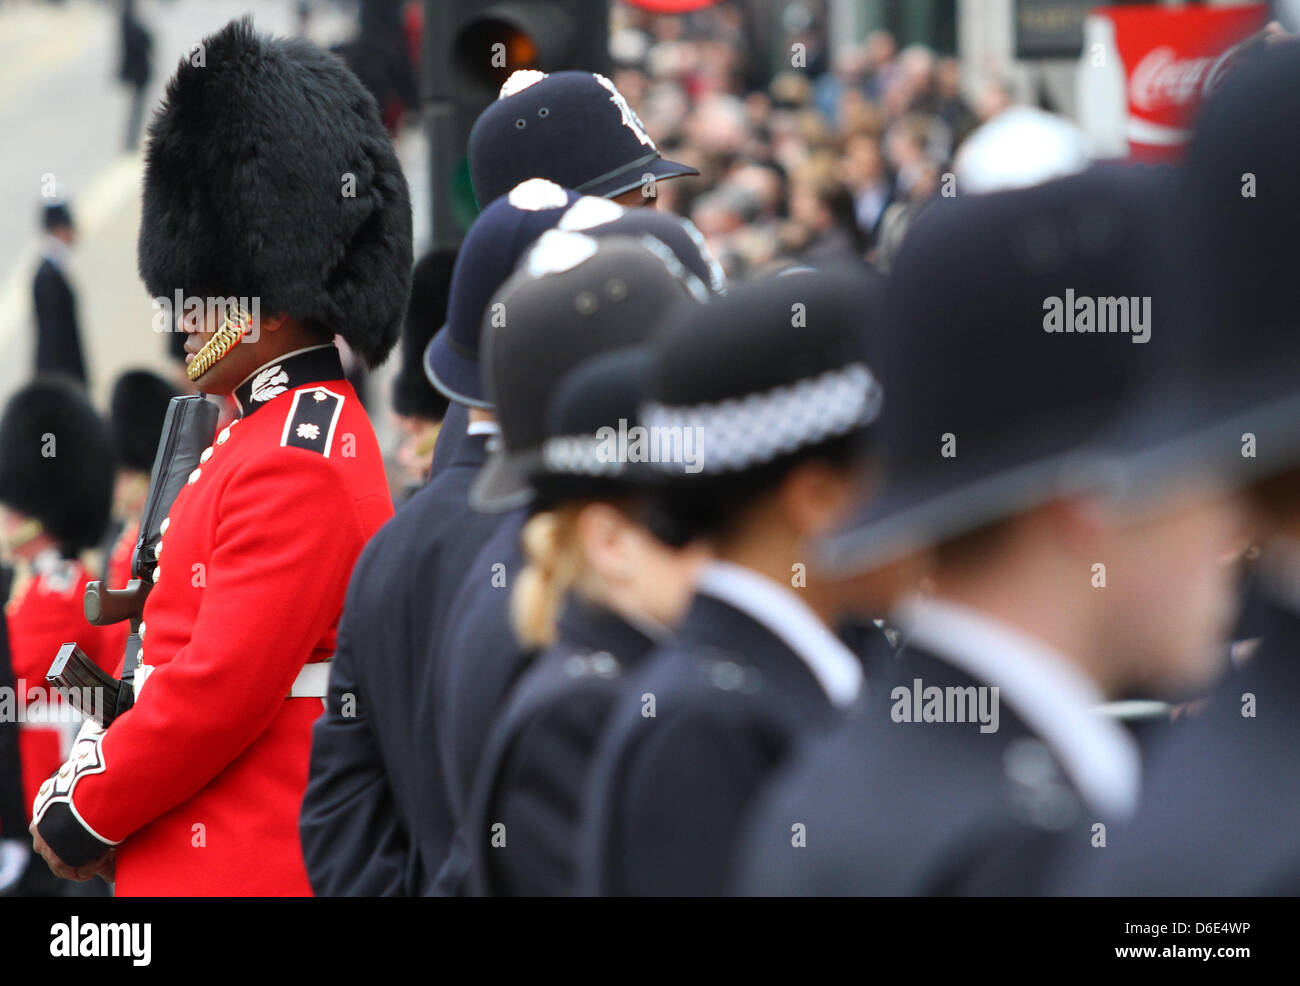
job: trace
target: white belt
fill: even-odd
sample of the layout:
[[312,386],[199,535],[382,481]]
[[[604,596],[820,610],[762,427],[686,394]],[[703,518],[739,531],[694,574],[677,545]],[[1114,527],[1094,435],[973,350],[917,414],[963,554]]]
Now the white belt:
[[288,698],[312,697],[324,699],[328,693],[329,682],[332,659],[326,661],[307,664],[300,671],[290,689]]
[[[327,696],[332,659],[326,661],[307,664],[300,670],[289,690],[288,698],[314,697],[323,699]],[[133,685],[137,698],[145,680],[154,669],[152,666],[142,663],[137,666],[133,679]]]

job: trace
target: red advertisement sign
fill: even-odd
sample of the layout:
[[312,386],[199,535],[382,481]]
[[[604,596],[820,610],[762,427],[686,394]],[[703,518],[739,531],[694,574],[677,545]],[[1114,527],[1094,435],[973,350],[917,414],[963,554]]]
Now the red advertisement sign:
[[[1240,6],[1167,8],[1158,6],[1100,7],[1091,12],[1090,21],[1101,18],[1111,23],[1088,25],[1080,80],[1107,91],[1107,98],[1117,101],[1119,85],[1107,85],[1102,73],[1093,71],[1099,60],[1097,45],[1114,46],[1114,83],[1123,82],[1124,106],[1115,106],[1116,123],[1122,122],[1130,158],[1163,162],[1178,158],[1200,104],[1226,79],[1242,49],[1241,41],[1256,35],[1268,20],[1268,5],[1263,3]],[[1104,50],[1099,57],[1109,58],[1113,52]]]

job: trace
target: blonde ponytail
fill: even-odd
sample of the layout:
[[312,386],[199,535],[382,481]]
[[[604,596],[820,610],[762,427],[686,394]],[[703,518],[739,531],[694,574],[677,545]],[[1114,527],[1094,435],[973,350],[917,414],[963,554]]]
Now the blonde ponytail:
[[582,557],[576,536],[577,519],[582,509],[581,505],[572,504],[536,514],[525,525],[521,533],[521,542],[527,564],[517,578],[511,599],[511,617],[516,634],[524,645],[537,648],[551,646],[556,641],[556,621],[565,598],[576,582],[582,566]]

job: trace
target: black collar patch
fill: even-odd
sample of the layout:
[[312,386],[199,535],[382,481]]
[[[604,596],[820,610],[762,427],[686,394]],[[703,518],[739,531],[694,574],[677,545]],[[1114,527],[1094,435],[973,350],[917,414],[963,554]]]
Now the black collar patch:
[[328,457],[333,447],[336,427],[345,397],[322,386],[296,391],[282,433],[281,445],[301,448],[317,452]]
[[345,376],[337,348],[331,343],[294,352],[261,367],[242,382],[233,393],[242,417],[247,417],[277,396],[309,383],[342,380]]

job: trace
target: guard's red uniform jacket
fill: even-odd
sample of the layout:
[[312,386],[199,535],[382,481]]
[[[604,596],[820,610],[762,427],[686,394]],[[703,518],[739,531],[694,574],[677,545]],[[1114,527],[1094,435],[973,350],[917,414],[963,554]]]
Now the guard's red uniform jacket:
[[244,416],[220,431],[176,499],[164,528],[154,588],[146,602],[134,706],[104,730],[85,726],[66,765],[38,793],[34,810],[41,835],[63,861],[80,866],[115,845],[118,895],[309,895],[298,833],[299,808],[307,781],[311,726],[322,711],[326,680],[303,666],[330,660],[348,578],[364,542],[393,514],[382,459],[370,422],[342,371],[334,346],[310,348],[263,367],[235,391]]
[[55,549],[35,559],[30,579],[18,585],[6,608],[12,668],[16,682],[15,715],[21,710],[19,741],[24,799],[29,809],[42,782],[61,765],[69,751],[77,726],[76,710],[56,699],[56,693],[47,686],[45,675],[63,643],[76,642],[90,659],[111,674],[122,659],[127,630],[125,624],[120,627],[93,627],[84,619],[83,596],[90,575],[81,560],[61,558]]

